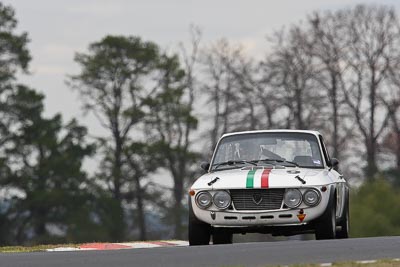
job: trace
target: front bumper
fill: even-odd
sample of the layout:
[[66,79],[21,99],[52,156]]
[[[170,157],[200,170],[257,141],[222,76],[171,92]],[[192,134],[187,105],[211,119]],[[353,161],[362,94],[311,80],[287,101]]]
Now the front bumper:
[[217,211],[211,211],[194,208],[194,213],[198,219],[213,226],[221,227],[250,226],[261,225],[259,226],[276,225],[286,226],[293,225],[303,225],[320,217],[323,213],[325,209],[321,207],[305,208],[302,213],[299,209],[292,209],[275,211],[259,212]]
[[214,208],[203,210],[196,205],[194,196],[191,197],[193,211],[196,217],[200,220],[215,227],[241,227],[286,226],[299,226],[306,225],[320,217],[326,209],[329,201],[329,190],[323,193],[320,203],[314,207],[310,207],[303,205],[294,209],[282,209],[266,211],[254,211],[220,210]]

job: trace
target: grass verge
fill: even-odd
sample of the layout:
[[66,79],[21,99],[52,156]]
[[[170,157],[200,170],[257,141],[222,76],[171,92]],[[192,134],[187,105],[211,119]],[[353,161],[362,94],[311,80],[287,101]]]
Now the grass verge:
[[45,251],[48,249],[52,249],[60,247],[77,247],[80,245],[76,244],[60,244],[56,245],[47,245],[27,246],[10,246],[0,247],[0,253],[8,253],[27,252],[40,252]]

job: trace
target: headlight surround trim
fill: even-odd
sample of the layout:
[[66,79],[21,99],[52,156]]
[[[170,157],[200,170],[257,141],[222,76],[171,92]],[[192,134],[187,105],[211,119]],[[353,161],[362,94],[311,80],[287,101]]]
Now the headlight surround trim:
[[[308,189],[304,192],[303,197],[303,202],[307,205],[311,207],[317,206],[320,203],[321,199],[321,195],[319,191],[315,189],[311,188],[313,189]],[[308,201],[307,198],[307,194],[309,194],[310,193],[314,193],[316,198],[316,201],[312,202]]]
[[[199,208],[204,209],[205,209],[209,208],[212,204],[213,202],[213,198],[209,191],[202,191],[198,193],[197,192],[195,199],[196,204]],[[204,197],[206,198],[202,200],[208,200],[208,204],[207,202],[202,202],[205,204],[202,204],[201,199],[199,198]]]
[[[232,201],[232,199],[230,195],[227,191],[221,191],[223,190],[215,192],[215,193],[213,197],[213,202],[216,207],[221,210],[225,210],[226,209],[231,205]],[[224,201],[225,200],[223,205],[220,205],[220,200],[218,200],[218,198],[222,198],[225,197]]]
[[[292,208],[296,208],[300,206],[302,202],[303,196],[300,190],[291,188],[292,189],[286,189],[285,193],[284,194],[284,203],[287,207]],[[290,198],[293,198],[294,196],[297,200],[295,202],[290,200]],[[290,194],[292,195],[289,195]]]

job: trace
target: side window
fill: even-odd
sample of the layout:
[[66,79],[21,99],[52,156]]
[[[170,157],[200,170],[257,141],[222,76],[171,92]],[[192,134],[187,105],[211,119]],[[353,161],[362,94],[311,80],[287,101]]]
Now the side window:
[[330,166],[331,162],[330,164],[331,161],[327,150],[324,143],[323,137],[320,134],[319,137],[323,153],[325,160],[327,165]]

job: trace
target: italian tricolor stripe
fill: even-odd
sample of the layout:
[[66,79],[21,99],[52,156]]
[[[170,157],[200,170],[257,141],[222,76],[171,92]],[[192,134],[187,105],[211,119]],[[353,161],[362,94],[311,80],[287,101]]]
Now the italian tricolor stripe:
[[261,188],[268,188],[269,186],[269,175],[271,171],[271,169],[264,169],[264,170],[261,177]]
[[254,175],[256,171],[257,170],[250,170],[247,175],[246,184],[246,188],[254,188]]
[[258,170],[251,170],[247,173],[246,184],[246,188],[269,188],[269,177],[271,170],[272,169],[264,169],[262,173],[261,172],[261,176],[259,172],[256,176],[256,171]]

